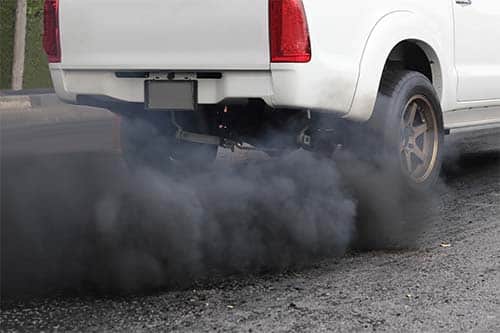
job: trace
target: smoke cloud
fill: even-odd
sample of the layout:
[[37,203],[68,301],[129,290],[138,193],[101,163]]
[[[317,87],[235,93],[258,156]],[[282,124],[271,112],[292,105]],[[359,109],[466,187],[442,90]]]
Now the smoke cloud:
[[187,287],[197,280],[229,274],[242,274],[302,268],[313,260],[341,255],[352,246],[363,249],[413,246],[427,223],[436,212],[436,204],[429,193],[417,193],[395,179],[390,169],[362,161],[347,152],[340,153],[334,160],[304,151],[298,151],[282,157],[232,162],[220,161],[192,172],[185,169],[168,173],[142,168],[133,172],[129,171],[119,157],[109,154],[78,154],[58,156],[20,157],[2,156],[1,192],[2,246],[2,295],[9,296],[35,292],[45,294],[55,291],[80,290],[95,290],[99,292],[134,292],[167,287]]

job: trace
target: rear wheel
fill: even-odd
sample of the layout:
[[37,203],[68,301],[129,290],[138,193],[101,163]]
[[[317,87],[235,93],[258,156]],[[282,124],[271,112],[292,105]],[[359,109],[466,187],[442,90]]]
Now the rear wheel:
[[[129,113],[121,117],[121,144],[123,157],[131,169],[150,168],[160,171],[169,171],[173,165],[192,166],[202,166],[213,161],[217,154],[217,146],[211,145],[183,142],[176,139],[177,128],[173,125],[170,112],[154,112],[143,111],[135,113]],[[176,120],[184,129],[201,133],[208,133],[208,127],[202,113],[186,112],[176,112]]]
[[433,196],[427,191],[437,180],[440,174],[444,134],[440,104],[435,91],[429,79],[418,72],[402,71],[386,72],[382,81],[373,116],[363,127],[364,132],[357,133],[368,133],[363,139],[361,156],[368,156],[369,162],[361,172],[366,172],[362,180],[358,180],[356,171],[350,172],[358,200],[357,239],[355,246],[361,249],[382,249],[413,246],[419,234],[434,213]]
[[444,132],[441,108],[437,95],[429,79],[418,72],[402,71],[388,71],[384,76],[372,119],[369,121],[370,127],[374,129],[379,140],[373,141],[380,146],[376,150],[385,158],[398,164],[400,173],[409,185],[420,189],[430,187],[437,181],[441,169]]

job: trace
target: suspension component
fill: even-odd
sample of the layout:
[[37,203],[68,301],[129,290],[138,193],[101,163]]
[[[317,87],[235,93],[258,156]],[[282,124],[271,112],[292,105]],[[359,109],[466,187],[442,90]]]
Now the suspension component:
[[204,134],[196,133],[184,130],[182,126],[178,123],[175,117],[175,113],[173,111],[171,114],[171,120],[173,124],[176,128],[176,139],[182,141],[194,143],[220,146],[224,148],[229,149],[233,151],[237,148],[241,150],[255,150],[255,148],[250,146],[246,146],[241,142],[213,135]]

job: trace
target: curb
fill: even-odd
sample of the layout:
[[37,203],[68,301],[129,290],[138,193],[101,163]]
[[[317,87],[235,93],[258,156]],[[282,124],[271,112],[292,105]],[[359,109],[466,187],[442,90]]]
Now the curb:
[[64,105],[66,104],[58,98],[56,94],[37,94],[35,95],[10,95],[0,96],[0,111],[5,110],[22,110],[29,109],[35,107],[50,107]]

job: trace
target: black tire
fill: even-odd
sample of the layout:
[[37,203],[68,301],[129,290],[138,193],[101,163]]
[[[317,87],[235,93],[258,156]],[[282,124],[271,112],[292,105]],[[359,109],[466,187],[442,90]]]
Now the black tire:
[[[427,190],[438,180],[442,162],[442,152],[444,135],[442,115],[439,101],[436,93],[429,79],[418,72],[404,71],[389,71],[384,74],[373,115],[367,124],[355,126],[358,130],[358,137],[355,146],[362,148],[355,153],[363,164],[344,166],[344,172],[352,185],[354,194],[357,200],[357,235],[353,245],[359,250],[388,249],[396,249],[412,247],[427,224],[435,215],[432,192]],[[419,118],[432,119],[432,123],[425,120],[426,129],[435,140],[432,144],[425,142],[433,150],[429,152],[433,159],[419,174],[412,176],[404,166],[406,155],[401,151],[409,142],[407,128],[410,124],[421,128],[423,119],[417,119],[417,112]],[[415,118],[411,121],[408,112],[413,110]],[[415,140],[415,144],[422,145],[424,140]],[[417,109],[408,109],[416,103]]]
[[443,119],[440,103],[435,90],[429,79],[420,73],[411,71],[388,71],[384,74],[381,84],[373,115],[368,124],[377,138],[370,143],[376,146],[373,150],[380,161],[388,167],[393,166],[397,173],[410,186],[420,190],[429,188],[436,183],[441,172],[444,137]]
[[[212,145],[198,144],[179,141],[175,137],[177,128],[172,123],[170,112],[155,112],[141,111],[121,115],[121,146],[124,159],[129,167],[133,170],[144,168],[154,169],[158,171],[170,171],[174,165],[179,165],[193,167],[200,167],[212,162],[216,158],[218,146]],[[207,123],[200,113],[186,112],[178,112],[175,119],[187,130],[202,133],[208,133]]]

